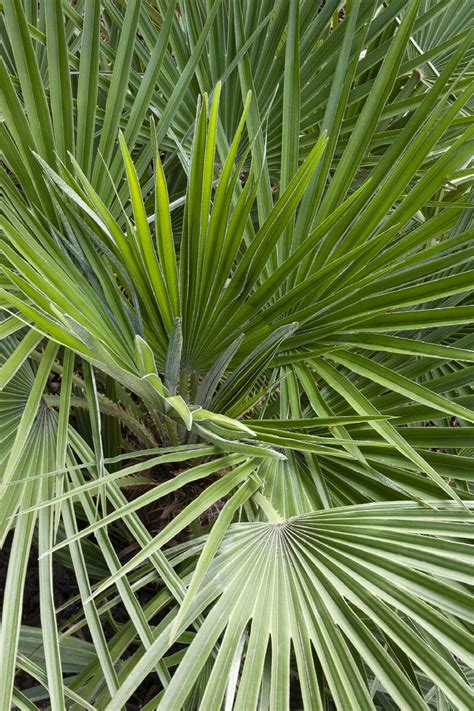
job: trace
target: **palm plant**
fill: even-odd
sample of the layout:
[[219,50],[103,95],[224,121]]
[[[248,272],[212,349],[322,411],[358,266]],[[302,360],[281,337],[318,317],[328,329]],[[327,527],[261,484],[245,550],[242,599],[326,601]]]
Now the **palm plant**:
[[[218,0],[31,2],[4,0],[0,17],[2,200],[0,243],[0,537],[8,557],[1,629],[0,708],[102,709],[339,709],[472,709],[472,455],[474,449],[472,155],[472,17],[470,3],[462,1]],[[39,612],[37,626],[23,622],[30,576],[38,574]],[[60,597],[60,570],[73,581],[67,598]]]

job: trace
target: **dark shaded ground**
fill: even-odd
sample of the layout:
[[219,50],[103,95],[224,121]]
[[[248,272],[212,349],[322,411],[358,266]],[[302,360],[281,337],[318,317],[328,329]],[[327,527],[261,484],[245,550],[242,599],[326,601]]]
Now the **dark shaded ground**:
[[[39,612],[39,572],[37,562],[37,548],[32,547],[28,564],[28,568],[24,588],[23,612],[22,625],[41,627]],[[54,582],[55,580],[54,591],[56,608],[58,608],[78,593],[74,572],[58,564],[53,564]],[[3,601],[3,597],[13,534],[9,534],[4,546],[0,551],[0,605]],[[81,606],[77,605],[67,609],[64,613],[58,613],[58,625],[65,621],[75,610],[79,610]]]
[[[81,612],[82,607],[79,601],[66,605],[78,592],[74,570],[55,562],[53,566],[54,582],[54,594],[58,626],[60,631],[62,626],[66,626],[72,617]],[[22,625],[41,629],[39,587],[39,571],[37,561],[37,549],[33,544],[28,563],[28,570],[23,588],[24,589]],[[136,691],[133,697],[126,705],[127,711],[138,711],[160,691],[161,687],[157,675],[153,672],[142,683]],[[8,563],[14,534],[9,534],[3,547],[0,551],[0,607],[2,607],[8,568]],[[38,686],[38,682],[27,673],[20,671],[16,675],[16,688],[22,691],[33,688]],[[156,585],[149,585],[138,591],[137,597],[143,605],[156,594]],[[126,610],[120,604],[114,607],[114,622],[125,622],[129,619]],[[92,642],[86,625],[75,635],[87,641]],[[114,631],[107,621],[103,617],[103,626],[106,637],[110,638]],[[34,701],[41,710],[50,708],[49,700],[42,702]]]
[[[32,547],[28,563],[28,568],[24,586],[22,625],[41,628],[39,592],[39,571],[37,563],[37,548]],[[61,565],[54,564],[53,569],[55,582],[54,591],[56,608],[60,607],[78,593],[74,573]],[[0,551],[0,607],[3,602],[9,559],[13,537],[10,533],[3,547]],[[16,686],[20,691],[36,686],[38,682],[24,672],[18,672],[16,676]],[[80,609],[80,605],[69,606],[64,612],[58,612],[58,625],[65,621],[69,616]],[[41,708],[48,708],[49,702],[35,702]]]

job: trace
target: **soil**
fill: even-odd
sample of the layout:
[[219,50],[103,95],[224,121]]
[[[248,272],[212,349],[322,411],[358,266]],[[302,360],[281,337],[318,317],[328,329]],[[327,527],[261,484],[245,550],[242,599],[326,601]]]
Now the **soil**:
[[[53,565],[55,606],[57,610],[57,619],[59,628],[68,621],[70,617],[81,610],[81,602],[70,604],[61,609],[66,603],[77,595],[78,591],[74,571],[55,562]],[[28,564],[28,571],[25,579],[22,618],[22,625],[41,628],[39,590],[39,572],[37,562],[37,547],[32,546]],[[126,705],[126,711],[138,711],[160,691],[158,679],[155,674],[151,674],[144,681],[137,690],[134,696]],[[3,601],[10,553],[14,534],[9,534],[3,547],[0,551],[0,608],[3,604]],[[16,674],[15,688],[24,691],[37,686],[37,681],[28,674],[21,671]],[[124,621],[129,618],[123,609],[123,620],[119,609],[114,609],[114,616],[117,621]],[[92,641],[85,625],[78,635],[88,642]],[[46,709],[50,708],[49,700],[42,702],[35,702],[39,709]],[[151,596],[145,587],[140,597],[145,598],[140,600],[143,604],[146,598]],[[113,632],[105,622],[104,629],[107,636]]]

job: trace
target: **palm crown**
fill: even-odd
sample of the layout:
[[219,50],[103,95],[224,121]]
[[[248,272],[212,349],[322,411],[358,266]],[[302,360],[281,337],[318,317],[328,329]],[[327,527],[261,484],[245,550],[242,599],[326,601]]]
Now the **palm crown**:
[[[9,551],[2,615],[0,706],[105,709],[131,708],[137,698],[146,709],[472,709],[471,489],[474,409],[472,267],[472,10],[468,2],[326,0],[229,0],[38,3],[4,0],[1,17],[2,173],[3,202],[0,241],[0,389],[1,537]],[[40,628],[21,623],[30,570],[39,569]],[[73,572],[74,594],[58,610],[57,565]]]

